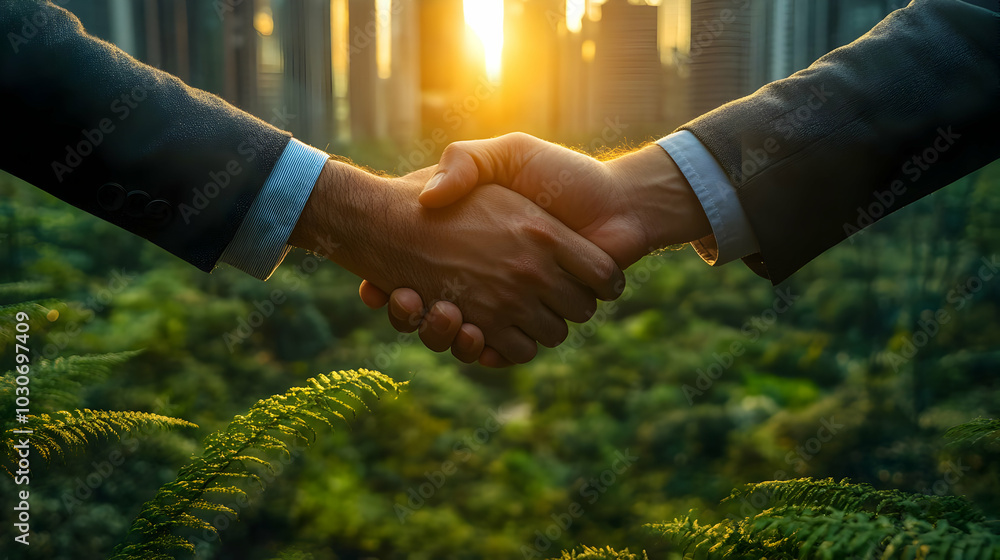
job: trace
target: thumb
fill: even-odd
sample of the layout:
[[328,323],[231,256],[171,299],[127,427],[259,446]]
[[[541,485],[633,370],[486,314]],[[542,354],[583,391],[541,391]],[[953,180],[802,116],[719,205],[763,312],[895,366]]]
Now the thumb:
[[463,145],[466,142],[456,142],[446,148],[437,167],[437,172],[426,184],[419,197],[420,204],[427,208],[441,208],[452,204],[469,194],[480,182],[480,169],[476,161]]

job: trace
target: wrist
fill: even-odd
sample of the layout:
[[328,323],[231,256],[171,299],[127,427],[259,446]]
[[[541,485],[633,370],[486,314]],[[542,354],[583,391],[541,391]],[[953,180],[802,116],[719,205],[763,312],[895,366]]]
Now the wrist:
[[648,252],[664,247],[692,242],[712,234],[712,228],[700,201],[687,180],[672,158],[660,146],[652,145],[609,163],[621,184],[638,223],[642,226],[644,249]]
[[348,164],[331,159],[327,161],[288,241],[291,245],[315,252],[346,267],[346,249],[357,244],[363,230],[369,228],[378,206],[377,197],[384,180]]

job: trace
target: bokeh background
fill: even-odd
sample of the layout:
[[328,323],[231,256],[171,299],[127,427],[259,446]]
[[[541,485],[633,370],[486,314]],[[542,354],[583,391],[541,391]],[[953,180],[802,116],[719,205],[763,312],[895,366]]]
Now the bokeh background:
[[[724,514],[717,503],[740,483],[802,476],[845,478],[912,492],[967,495],[993,517],[1000,515],[1000,467],[996,448],[949,448],[941,435],[953,425],[998,413],[1000,206],[1000,167],[994,164],[891,216],[817,259],[776,290],[738,263],[711,270],[690,249],[647,258],[628,271],[630,290],[559,349],[542,351],[534,363],[501,371],[483,370],[425,350],[415,335],[399,335],[357,300],[357,278],[306,253],[293,253],[266,285],[224,266],[208,276],[142,240],[77,210],[7,175],[0,174],[0,304],[38,300],[55,313],[33,323],[33,351],[44,359],[137,350],[142,353],[65,392],[82,407],[156,412],[191,420],[201,428],[136,434],[47,465],[36,459],[33,481],[33,545],[13,557],[57,559],[104,558],[122,538],[141,505],[201,447],[200,440],[258,401],[324,371],[369,367],[411,383],[403,397],[381,402],[349,431],[326,433],[294,462],[200,553],[218,559],[546,558],[582,544],[644,548],[657,557],[680,557],[668,544],[646,540],[640,526],[697,510],[707,517]],[[403,173],[434,163],[447,143],[520,130],[598,154],[660,138],[693,117],[803,68],[825,52],[854,40],[904,1],[871,0],[646,0],[70,0],[63,5],[80,17],[89,32],[322,148],[386,172]],[[245,337],[243,326],[278,290],[284,299]],[[557,525],[575,501],[584,509],[568,526]],[[9,544],[10,511],[4,511],[0,535]],[[116,452],[124,459],[107,474],[103,464]],[[4,478],[0,493],[13,496],[13,486]],[[457,469],[438,476],[449,460]]]

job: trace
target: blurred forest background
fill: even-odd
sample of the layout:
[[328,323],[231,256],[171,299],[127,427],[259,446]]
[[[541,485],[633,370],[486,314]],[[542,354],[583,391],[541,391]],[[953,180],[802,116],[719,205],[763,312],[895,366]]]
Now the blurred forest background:
[[[140,507],[199,448],[201,439],[258,401],[322,372],[367,367],[411,383],[400,399],[382,401],[350,430],[326,435],[292,461],[205,553],[208,558],[480,558],[550,557],[581,544],[644,547],[653,555],[673,555],[665,543],[646,542],[637,527],[685,515],[692,508],[711,513],[734,486],[747,482],[808,476],[841,478],[919,493],[967,496],[994,518],[1000,515],[1000,458],[995,450],[949,448],[942,436],[948,428],[980,416],[999,415],[1000,165],[994,164],[883,220],[817,259],[776,290],[739,263],[711,270],[689,249],[646,258],[628,271],[630,290],[556,350],[543,350],[533,363],[503,371],[487,371],[426,350],[415,335],[400,335],[357,299],[357,278],[308,254],[293,253],[267,284],[225,267],[208,276],[155,247],[6,175],[0,176],[0,305],[38,299],[55,312],[31,324],[34,359],[142,350],[95,383],[65,389],[90,409],[139,410],[184,418],[200,428],[134,434],[64,462],[33,460],[33,543],[24,558],[103,558],[121,540]],[[816,57],[859,36],[900,3],[880,1],[689,1],[631,2],[400,0],[259,1],[73,0],[66,4],[95,33],[198,87],[209,89],[323,149],[393,173],[430,164],[449,141],[522,130],[593,152],[638,144],[668,133],[685,120],[807,65]],[[583,510],[567,527],[555,525],[576,501]],[[0,533],[8,543],[10,511],[5,511]],[[103,466],[116,452],[123,460],[109,472]],[[0,493],[13,496],[14,486],[5,477]]]

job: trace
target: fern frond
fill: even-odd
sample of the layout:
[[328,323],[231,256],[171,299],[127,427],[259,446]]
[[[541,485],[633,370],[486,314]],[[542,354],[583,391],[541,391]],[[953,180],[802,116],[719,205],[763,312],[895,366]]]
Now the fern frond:
[[[194,424],[181,419],[142,412],[118,411],[97,411],[85,409],[79,410],[28,416],[28,422],[6,431],[4,469],[11,475],[10,466],[16,464],[15,438],[29,438],[33,452],[39,453],[46,461],[51,461],[57,457],[65,458],[72,453],[81,451],[103,439],[120,439],[128,433],[147,427],[166,429],[177,427],[198,427]],[[17,435],[13,433],[15,429],[33,431],[30,436]]]
[[990,530],[988,522],[963,498],[927,496],[891,490],[877,490],[866,484],[851,484],[846,481],[800,479],[751,484],[734,491],[727,502],[762,494],[768,498],[769,508],[751,517],[731,517],[717,524],[702,525],[691,515],[669,523],[646,525],[650,532],[673,541],[694,558],[830,559],[855,557],[876,559],[949,558],[973,558],[979,560],[1000,560],[1000,536]]
[[819,480],[810,478],[782,481],[769,481],[747,485],[734,491],[723,503],[734,503],[742,499],[760,495],[766,496],[771,507],[790,505],[816,508],[829,507],[849,513],[864,512],[880,515],[890,515],[900,519],[910,516],[933,522],[943,519],[956,526],[961,527],[970,522],[980,522],[985,519],[965,498],[956,496],[935,496],[908,493],[893,489],[887,490],[877,490],[867,484],[852,484],[846,479],[838,482],[831,478]]
[[[43,359],[32,362],[30,370],[32,397],[32,409],[39,412],[51,412],[76,408],[80,405],[82,388],[106,379],[114,368],[126,362],[141,353],[139,350],[113,353],[62,357],[52,360]],[[0,376],[0,413],[4,419],[12,417],[17,372],[9,371]]]
[[952,440],[951,444],[961,444],[973,445],[984,439],[988,439],[995,440],[1000,439],[1000,419],[991,419],[979,417],[970,422],[953,427],[946,432],[945,437]]
[[[324,423],[334,428],[334,418],[346,421],[346,415],[354,416],[355,407],[369,408],[362,397],[379,398],[390,391],[399,392],[406,383],[398,383],[381,373],[365,370],[324,374],[308,380],[305,387],[296,387],[283,394],[259,401],[244,415],[237,415],[227,427],[208,436],[204,442],[205,452],[180,470],[176,480],[161,487],[155,497],[146,503],[130,530],[128,540],[116,548],[113,560],[144,559],[156,554],[163,558],[173,558],[173,551],[193,553],[196,547],[190,542],[176,534],[181,531],[194,529],[218,535],[217,528],[191,513],[197,510],[228,513],[235,520],[237,511],[213,501],[212,497],[235,495],[245,496],[247,491],[233,484],[240,479],[255,482],[264,490],[264,480],[249,468],[253,464],[275,473],[268,455],[277,452],[284,456],[291,455],[290,441],[302,440],[308,445],[316,435],[309,421]],[[165,552],[163,543],[170,544],[171,548]]]
[[616,551],[610,547],[602,549],[584,546],[581,552],[574,551],[563,551],[558,560],[648,560],[644,551],[641,556],[630,553],[628,549],[621,551]]

